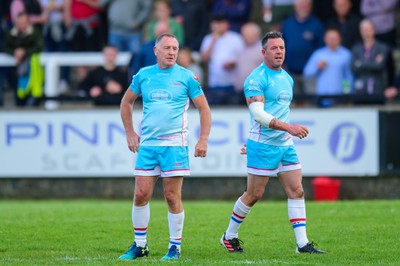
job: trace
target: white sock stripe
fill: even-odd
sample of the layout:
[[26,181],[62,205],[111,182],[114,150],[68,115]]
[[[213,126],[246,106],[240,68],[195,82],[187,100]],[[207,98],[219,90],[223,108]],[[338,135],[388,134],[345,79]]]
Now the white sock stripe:
[[239,199],[238,197],[237,203],[237,207],[244,213],[242,214],[246,214],[246,215],[250,212],[251,208],[252,207],[249,207],[242,202],[240,197]]
[[148,209],[150,204],[149,205],[149,201],[148,203],[142,206],[138,206],[134,204],[133,203],[133,208],[139,211],[141,210]]
[[305,199],[288,199],[288,207],[291,208],[298,208],[305,207]]

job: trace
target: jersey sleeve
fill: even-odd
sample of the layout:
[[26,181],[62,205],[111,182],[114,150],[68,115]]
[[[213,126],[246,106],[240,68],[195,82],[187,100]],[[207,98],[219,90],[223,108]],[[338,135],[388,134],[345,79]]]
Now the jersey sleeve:
[[140,76],[141,72],[140,70],[137,74],[133,75],[131,84],[130,84],[129,88],[135,93],[139,95],[140,93],[141,95],[140,80]]
[[199,78],[192,72],[189,73],[188,88],[188,94],[191,100],[203,94],[203,91],[201,87]]
[[265,80],[261,79],[261,78],[254,75],[251,75],[245,80],[244,85],[244,90],[245,98],[247,98],[257,96],[264,96],[263,84],[265,83]]

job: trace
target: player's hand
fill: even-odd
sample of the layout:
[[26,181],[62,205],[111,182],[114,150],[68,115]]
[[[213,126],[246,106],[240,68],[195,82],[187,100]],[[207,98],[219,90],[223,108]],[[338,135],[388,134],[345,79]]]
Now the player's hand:
[[199,140],[195,147],[195,152],[194,156],[197,157],[206,157],[207,153],[207,141],[201,140]]
[[243,155],[247,154],[247,148],[245,143],[241,148],[241,150],[240,154]]
[[129,150],[133,152],[134,153],[138,152],[139,150],[140,136],[133,132],[133,134],[127,135],[127,141]]
[[301,125],[291,125],[288,132],[289,133],[294,136],[298,137],[298,138],[302,139],[308,136],[309,132],[307,128]]

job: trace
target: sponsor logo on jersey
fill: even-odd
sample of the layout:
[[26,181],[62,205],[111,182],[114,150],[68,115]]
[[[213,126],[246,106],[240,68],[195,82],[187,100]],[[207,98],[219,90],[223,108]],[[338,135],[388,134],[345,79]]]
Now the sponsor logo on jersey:
[[277,94],[276,99],[279,104],[285,105],[289,105],[291,101],[292,100],[291,95],[289,92],[285,91],[281,91]]
[[167,90],[161,89],[157,89],[149,92],[148,97],[153,101],[160,102],[164,102],[171,101],[173,97],[171,93]]

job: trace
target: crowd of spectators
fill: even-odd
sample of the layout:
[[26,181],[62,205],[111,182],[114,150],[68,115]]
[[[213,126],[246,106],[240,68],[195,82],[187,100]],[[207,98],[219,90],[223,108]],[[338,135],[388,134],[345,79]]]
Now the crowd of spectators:
[[[371,96],[372,103],[382,104],[396,98],[400,80],[394,59],[394,51],[399,51],[397,22],[400,13],[398,0],[327,0],[323,1],[301,0],[134,0],[3,0],[0,9],[0,52],[12,55],[16,59],[17,67],[0,67],[0,106],[4,104],[2,95],[6,89],[15,91],[15,104],[19,106],[38,106],[43,93],[37,84],[43,82],[42,69],[36,63],[40,52],[104,52],[105,64],[95,69],[82,68],[78,75],[75,90],[71,86],[73,77],[71,67],[61,67],[59,91],[76,92],[77,96],[93,100],[94,104],[117,104],[130,79],[140,68],[156,63],[153,49],[155,37],[164,32],[172,32],[180,40],[181,50],[179,63],[190,69],[199,77],[211,105],[236,105],[245,104],[242,85],[245,78],[253,68],[262,62],[260,39],[265,31],[278,30],[283,33],[286,46],[286,58],[284,68],[291,74],[295,81],[294,95],[300,99],[312,99],[311,103],[325,107],[337,104],[341,98],[336,96],[350,95],[353,103],[367,103],[356,96]],[[114,61],[119,52],[131,52],[131,60],[126,67],[116,67]],[[332,96],[332,99],[315,100],[315,96]],[[121,81],[121,74],[126,78]]]

